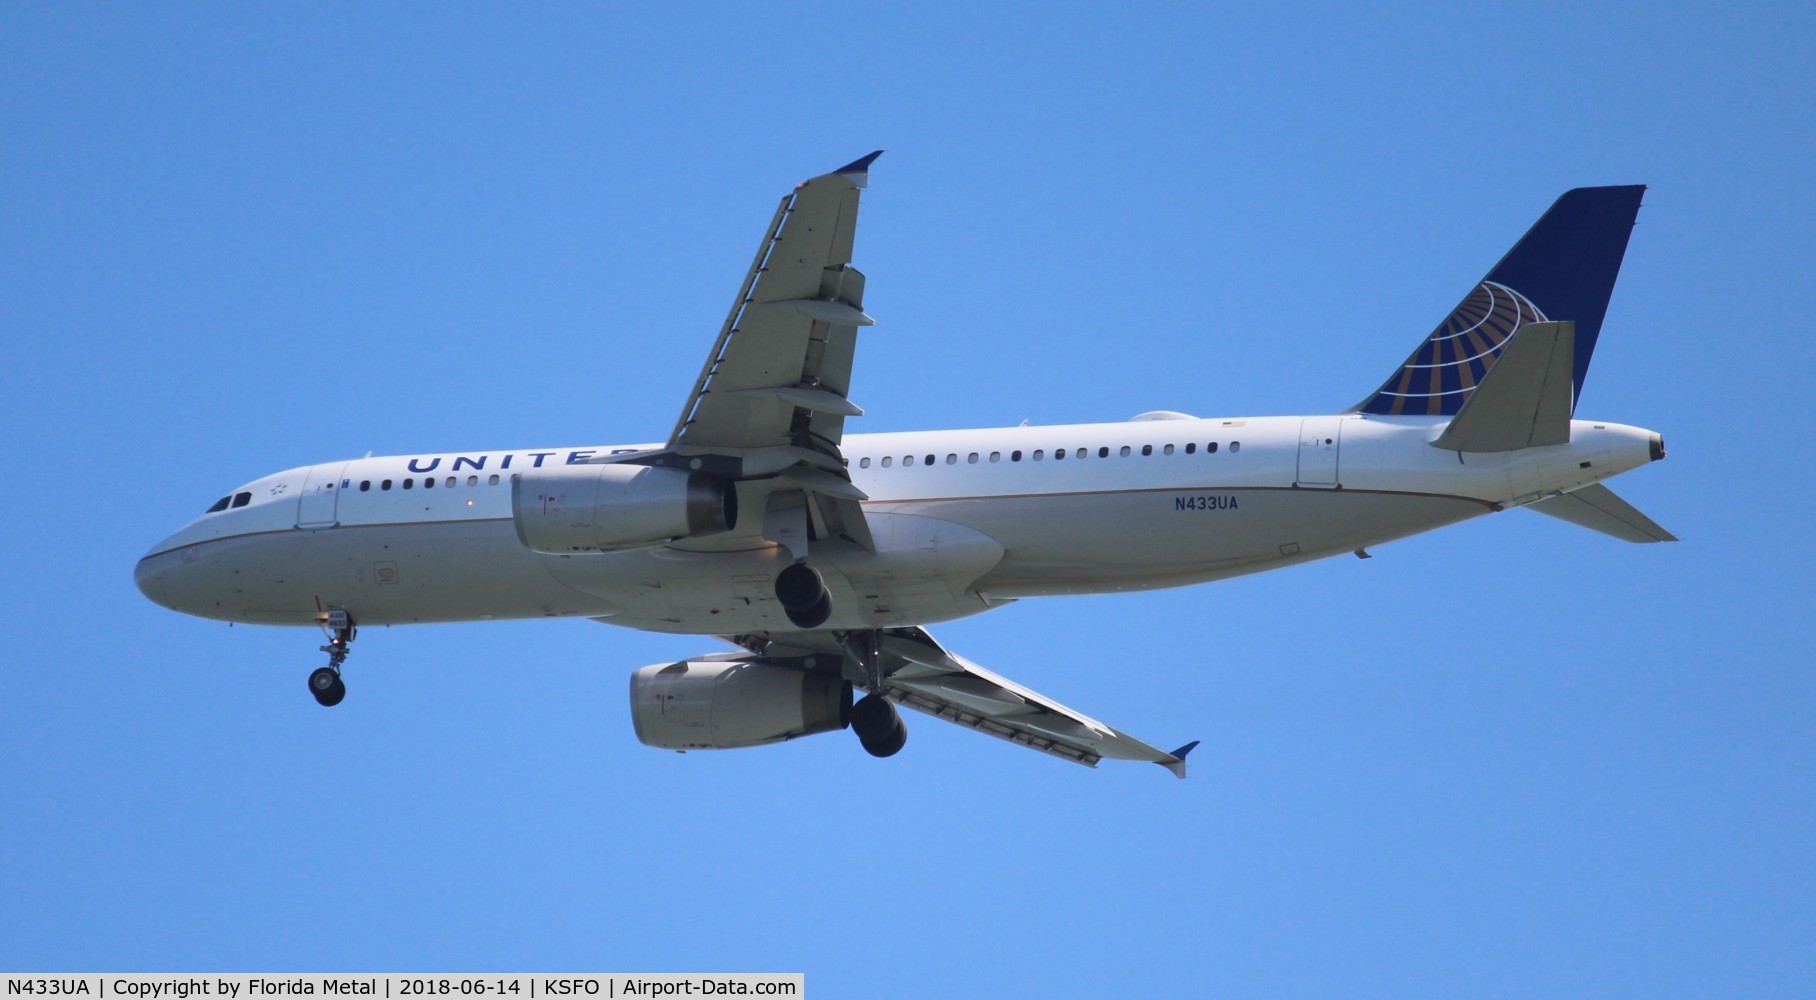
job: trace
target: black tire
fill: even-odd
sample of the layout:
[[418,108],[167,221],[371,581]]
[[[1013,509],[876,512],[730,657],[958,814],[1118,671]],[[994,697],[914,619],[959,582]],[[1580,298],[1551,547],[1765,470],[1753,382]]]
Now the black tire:
[[907,734],[905,723],[898,717],[889,731],[874,739],[865,739],[860,736],[860,742],[866,752],[875,757],[884,758],[892,756],[900,751],[905,745]]
[[900,717],[893,705],[885,698],[872,694],[868,694],[853,704],[849,714],[850,728],[861,738],[883,735]]
[[830,617],[832,608],[829,594],[822,593],[816,603],[807,609],[799,610],[784,607],[785,613],[793,625],[802,629],[814,629],[824,624]]
[[804,611],[811,608],[826,596],[826,589],[822,579],[816,571],[804,563],[794,563],[783,569],[776,578],[774,588],[776,596],[785,609],[792,611]]
[[800,629],[813,629],[823,625],[829,619],[832,609],[830,594],[818,572],[804,563],[794,563],[778,573],[774,587],[775,593],[791,623]]
[[850,718],[851,726],[867,753],[877,757],[889,757],[900,751],[906,743],[906,727],[894,705],[884,698],[873,694],[863,698],[853,706]]
[[337,672],[330,668],[324,666],[312,672],[309,678],[309,686],[311,694],[319,704],[325,707],[332,707],[339,704],[344,698],[346,691],[344,683]]

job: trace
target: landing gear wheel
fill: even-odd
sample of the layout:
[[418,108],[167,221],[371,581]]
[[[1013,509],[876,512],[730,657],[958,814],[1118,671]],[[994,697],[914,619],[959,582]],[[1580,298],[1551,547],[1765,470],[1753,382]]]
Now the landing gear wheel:
[[907,736],[906,727],[894,705],[883,697],[871,693],[851,707],[850,724],[867,753],[879,758],[892,756],[904,747]]
[[346,691],[344,683],[337,671],[330,667],[322,667],[312,672],[309,678],[309,688],[318,703],[325,707],[331,707],[340,703],[344,698]]
[[829,619],[832,609],[830,595],[820,574],[803,562],[797,562],[783,569],[776,578],[774,588],[777,597],[790,621],[799,629],[816,629]]
[[329,707],[339,704],[345,696],[346,690],[340,675],[340,669],[350,653],[350,643],[356,635],[356,629],[348,613],[341,609],[333,609],[326,614],[320,623],[330,642],[319,649],[329,654],[329,664],[312,672],[309,678],[309,689],[319,704]]

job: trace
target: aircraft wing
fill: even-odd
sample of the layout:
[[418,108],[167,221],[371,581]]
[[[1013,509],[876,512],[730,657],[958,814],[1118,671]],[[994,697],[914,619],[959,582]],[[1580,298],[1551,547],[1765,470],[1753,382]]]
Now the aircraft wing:
[[847,399],[857,328],[874,324],[862,310],[864,275],[851,266],[860,192],[877,151],[833,172],[802,182],[782,200],[726,320],[669,438],[668,447],[684,454],[744,455],[759,449],[798,448],[836,456],[845,418],[863,412]]
[[[1186,776],[1185,758],[1197,745],[1196,741],[1168,753],[991,672],[941,647],[923,628],[911,627],[883,630],[879,650],[886,698],[897,704],[1035,750],[1092,767],[1105,758],[1157,763],[1181,779]],[[731,637],[727,640],[767,656],[840,655],[846,675],[860,689],[871,690],[864,669],[832,633],[801,632]]]
[[[727,317],[665,446],[657,451],[612,457],[612,461],[701,470],[750,484],[740,490],[748,509],[763,510],[773,505],[806,507],[820,536],[844,536],[867,548],[874,547],[858,503],[867,497],[852,484],[839,449],[846,417],[863,414],[848,398],[857,329],[875,322],[862,311],[865,276],[851,265],[860,192],[879,150],[832,172],[802,182],[781,201]],[[706,548],[736,547],[762,527],[761,515],[744,531],[690,545]]]

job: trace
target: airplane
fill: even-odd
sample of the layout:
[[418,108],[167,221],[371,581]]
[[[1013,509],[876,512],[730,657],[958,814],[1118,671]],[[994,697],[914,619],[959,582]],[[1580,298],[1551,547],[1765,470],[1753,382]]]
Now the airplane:
[[939,644],[925,627],[1038,596],[1111,593],[1192,585],[1342,555],[1508,508],[1525,508],[1634,543],[1676,540],[1602,482],[1666,456],[1660,434],[1620,423],[1575,419],[1575,407],[1645,189],[1643,185],[1577,188],[1564,193],[1372,394],[1332,414],[1209,419],[1156,410],[1124,422],[847,435],[857,333],[875,322],[863,310],[866,277],[852,265],[859,199],[879,151],[801,183],[783,197],[673,428],[662,442],[354,458],[276,472],[230,491],[140,559],[134,579],[147,598],[169,609],[227,622],[321,627],[330,661],[307,680],[318,703],[332,707],[346,695],[341,671],[359,626],[575,616],[647,631],[718,636],[732,648],[632,672],[631,720],[641,743],[674,750],[747,748],[850,727],[870,755],[890,757],[906,744],[900,706],[1093,768],[1102,758],[1155,762],[1183,779],[1192,744],[1164,751],[994,673]]

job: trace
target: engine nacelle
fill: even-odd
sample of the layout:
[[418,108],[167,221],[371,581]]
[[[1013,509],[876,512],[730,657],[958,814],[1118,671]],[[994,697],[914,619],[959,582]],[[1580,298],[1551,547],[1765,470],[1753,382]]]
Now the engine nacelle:
[[521,472],[513,484],[513,518],[518,536],[525,546],[537,552],[559,554],[609,551],[664,543],[675,539],[710,535],[733,529],[737,520],[736,492],[732,483],[699,473],[636,465],[610,463],[554,466]]
[[632,718],[638,740],[647,745],[675,750],[736,748],[767,744],[847,727],[853,703],[852,685],[839,675],[750,656],[729,654],[723,659],[704,659],[644,667],[633,673],[630,683]]

